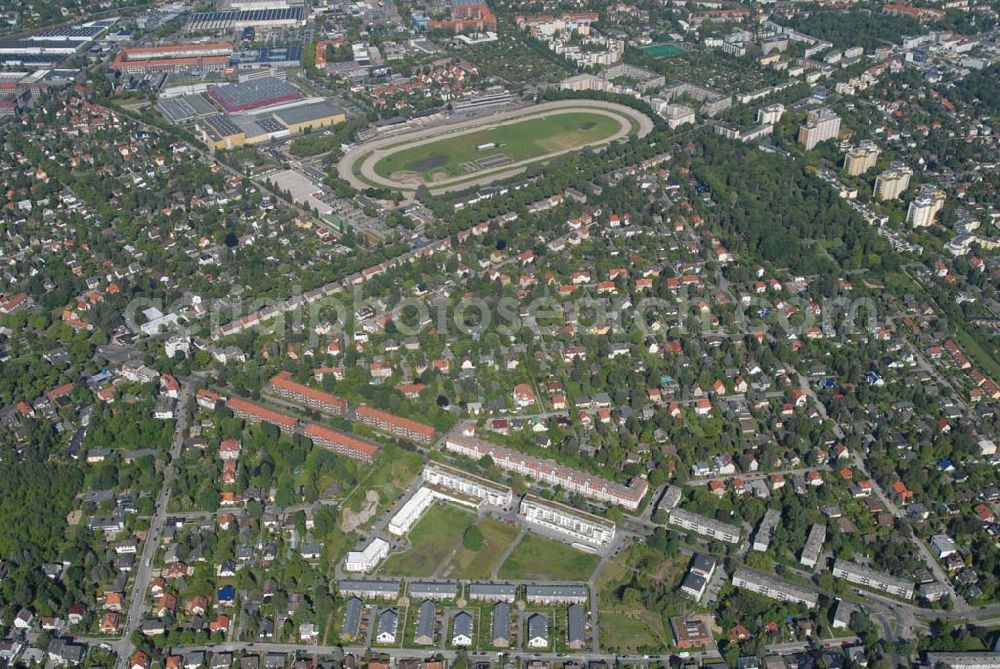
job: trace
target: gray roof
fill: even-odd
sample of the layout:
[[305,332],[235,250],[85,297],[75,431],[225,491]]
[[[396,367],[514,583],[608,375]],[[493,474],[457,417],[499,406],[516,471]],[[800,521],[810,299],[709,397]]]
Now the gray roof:
[[378,617],[377,634],[388,633],[393,635],[396,633],[398,616],[396,610],[391,608],[386,608],[381,611]]
[[344,113],[343,108],[325,101],[307,104],[294,106],[274,112],[274,117],[286,126],[293,124],[305,123]]
[[510,619],[510,606],[505,602],[499,602],[493,607],[492,622],[492,639],[495,640],[499,639],[510,640],[510,631],[509,627]]
[[511,584],[489,583],[471,583],[469,586],[469,592],[470,596],[511,596],[516,595],[517,585]]
[[568,607],[567,612],[567,638],[569,642],[579,641],[581,642],[585,640],[585,613],[583,607],[578,604],[573,604]]
[[363,605],[360,599],[356,597],[351,597],[348,601],[345,611],[344,621],[342,627],[342,633],[351,636],[357,636],[360,628],[361,617]]
[[539,613],[534,613],[528,619],[528,639],[540,638],[548,640],[548,619],[546,615]]
[[526,593],[528,598],[538,597],[541,598],[572,598],[587,597],[589,593],[586,585],[582,584],[559,584],[557,585],[526,585]]
[[436,606],[432,600],[425,600],[420,604],[416,630],[416,638],[424,637],[433,638],[436,612]]
[[461,636],[466,636],[472,639],[473,621],[471,614],[466,611],[461,611],[454,616],[453,623],[453,637]]
[[453,597],[457,594],[457,582],[453,581],[445,582],[411,582],[408,586],[408,594],[413,597],[419,598],[437,595],[447,595]]
[[394,594],[398,593],[400,585],[400,580],[365,580],[343,579],[338,582],[338,586],[341,593],[363,593],[367,592],[390,593]]

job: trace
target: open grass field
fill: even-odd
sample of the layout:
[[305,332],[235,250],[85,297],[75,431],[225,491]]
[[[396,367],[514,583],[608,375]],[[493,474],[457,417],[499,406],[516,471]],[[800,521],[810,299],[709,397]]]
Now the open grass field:
[[375,173],[385,178],[408,174],[418,175],[424,182],[471,175],[480,170],[490,169],[510,163],[537,158],[608,138],[621,130],[625,121],[592,112],[555,112],[541,117],[529,118],[490,128],[443,138],[424,144],[391,152],[374,165]]
[[579,551],[562,542],[530,534],[526,534],[504,563],[498,574],[500,578],[526,580],[588,580],[600,561],[599,556]]
[[410,550],[389,556],[381,570],[383,574],[416,577],[427,577],[433,575],[436,569],[449,558],[452,551],[459,543],[466,528],[475,522],[475,515],[470,512],[451,505],[437,503],[432,506],[418,522],[409,534]]
[[516,537],[518,533],[517,527],[487,517],[483,517],[479,525],[484,541],[481,550],[477,552],[469,550],[463,547],[457,552],[443,575],[450,578],[482,579],[489,578],[493,570],[506,548]]
[[683,49],[673,44],[666,43],[642,47],[641,50],[644,54],[653,58],[667,58],[685,54]]

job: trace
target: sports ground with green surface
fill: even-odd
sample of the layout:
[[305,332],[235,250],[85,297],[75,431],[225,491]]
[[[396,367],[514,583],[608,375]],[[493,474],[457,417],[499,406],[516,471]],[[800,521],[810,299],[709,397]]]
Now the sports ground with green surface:
[[[443,138],[401,150],[386,149],[391,152],[374,165],[375,173],[385,178],[416,174],[427,183],[442,179],[475,175],[475,170],[464,169],[463,164],[505,156],[511,162],[529,160],[610,138],[620,131],[626,121],[598,113],[582,111],[562,113],[554,112],[544,116],[524,119],[490,128]],[[491,144],[491,148],[479,148]]]
[[465,529],[475,522],[475,515],[468,511],[451,505],[438,503],[431,506],[409,533],[410,549],[404,552],[391,555],[386,561],[381,571],[387,575],[418,577],[430,577],[440,565],[448,559],[454,549],[460,544]]
[[527,580],[588,580],[601,560],[598,556],[579,551],[562,542],[527,533],[518,544],[501,567],[498,576],[504,579]]
[[683,49],[673,44],[667,43],[659,44],[642,47],[641,50],[644,54],[653,58],[667,58],[682,55],[686,52]]

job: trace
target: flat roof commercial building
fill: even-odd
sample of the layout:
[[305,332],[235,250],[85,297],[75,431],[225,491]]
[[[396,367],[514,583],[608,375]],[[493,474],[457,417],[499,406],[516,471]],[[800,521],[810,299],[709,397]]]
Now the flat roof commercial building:
[[272,28],[301,25],[305,25],[307,17],[305,7],[290,7],[288,8],[235,10],[231,10],[204,12],[192,14],[185,28],[185,32],[208,32],[240,30],[247,28]]
[[842,559],[837,559],[834,564],[833,576],[876,590],[882,591],[906,599],[912,599],[914,592],[914,586],[913,582],[886,574],[856,563]]
[[478,499],[483,503],[490,506],[502,508],[509,507],[513,501],[513,491],[511,487],[495,483],[489,480],[444,464],[434,462],[430,462],[425,465],[422,474],[423,479],[427,482],[445,489],[452,490],[466,496]]
[[161,72],[220,71],[227,68],[232,54],[232,44],[224,42],[217,43],[168,45],[149,47],[126,48],[119,51],[112,63],[112,68],[126,74],[145,74]]
[[317,129],[341,123],[346,120],[346,113],[343,108],[326,101],[299,105],[275,111],[273,115],[276,120],[288,128],[289,132],[296,133],[302,132],[308,129]]
[[554,532],[566,540],[573,542],[581,542],[592,547],[599,548],[609,545],[614,539],[616,530],[615,524],[599,516],[581,511],[563,504],[546,500],[530,495],[524,495],[519,505],[518,512],[520,517],[527,522]]
[[444,443],[446,449],[466,456],[478,461],[488,455],[501,468],[549,485],[561,487],[571,494],[577,494],[594,500],[616,504],[631,510],[637,509],[649,488],[647,480],[636,477],[629,486],[620,484],[558,464],[550,460],[544,460],[525,455],[513,450],[498,446],[477,438],[457,434],[453,432],[448,435]]
[[389,548],[389,543],[380,538],[374,537],[362,551],[352,551],[348,553],[344,565],[344,570],[352,572],[368,573],[374,570],[381,560],[388,556]]
[[789,582],[767,573],[742,567],[735,570],[732,579],[732,584],[736,587],[745,589],[776,601],[800,603],[809,608],[814,608],[818,603],[818,593],[804,587]]
[[577,584],[554,584],[526,585],[526,599],[529,604],[536,604],[547,605],[562,604],[585,603],[589,601],[589,591],[585,583]]
[[811,528],[800,557],[801,564],[810,568],[814,568],[819,560],[826,537],[827,531],[826,525],[821,523],[815,523]]
[[238,83],[208,86],[208,94],[215,102],[227,112],[231,113],[254,110],[277,105],[301,99],[302,95],[300,91],[290,84],[276,77],[262,77]]
[[734,544],[739,542],[740,534],[740,529],[736,526],[725,523],[678,508],[674,508],[669,515],[669,524],[677,526],[704,536]]

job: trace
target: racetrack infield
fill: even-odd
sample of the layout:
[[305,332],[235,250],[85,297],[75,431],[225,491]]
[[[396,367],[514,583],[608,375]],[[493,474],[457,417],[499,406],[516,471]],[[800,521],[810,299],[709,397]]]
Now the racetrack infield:
[[579,147],[610,137],[621,130],[621,120],[593,112],[565,112],[530,118],[452,137],[447,137],[431,143],[406,148],[387,155],[373,166],[377,175],[390,178],[401,172],[419,174],[423,181],[429,185],[439,180],[442,172],[449,178],[473,175],[483,169],[466,169],[463,165],[482,162],[487,165],[495,158],[506,158],[508,162],[524,161]]
[[[633,108],[611,102],[580,99],[548,102],[473,118],[415,128],[404,132],[371,140],[354,147],[343,156],[337,165],[338,175],[359,191],[374,186],[402,191],[409,198],[418,186],[426,185],[435,193],[487,185],[497,180],[516,175],[528,166],[562,154],[587,148],[597,148],[632,135],[645,136],[654,128],[652,120]],[[463,136],[494,132],[507,125],[516,127],[514,146],[507,142],[509,152],[527,151],[519,155],[536,154],[528,159],[504,154],[504,148],[478,150],[477,146],[497,141],[491,138],[483,142],[452,141]],[[563,129],[552,136],[539,138],[529,148],[526,136],[534,124],[523,126],[524,121],[548,118],[558,121],[562,117]],[[483,162],[472,172],[461,167],[462,160],[458,160],[459,176],[453,176],[456,155],[448,155],[461,145],[472,146],[476,153],[472,160]],[[388,157],[404,153],[408,154],[402,159],[381,165]],[[609,122],[617,126],[612,135],[603,136]],[[566,120],[577,120],[576,127],[565,128]],[[426,146],[433,144],[448,151],[427,150]]]

